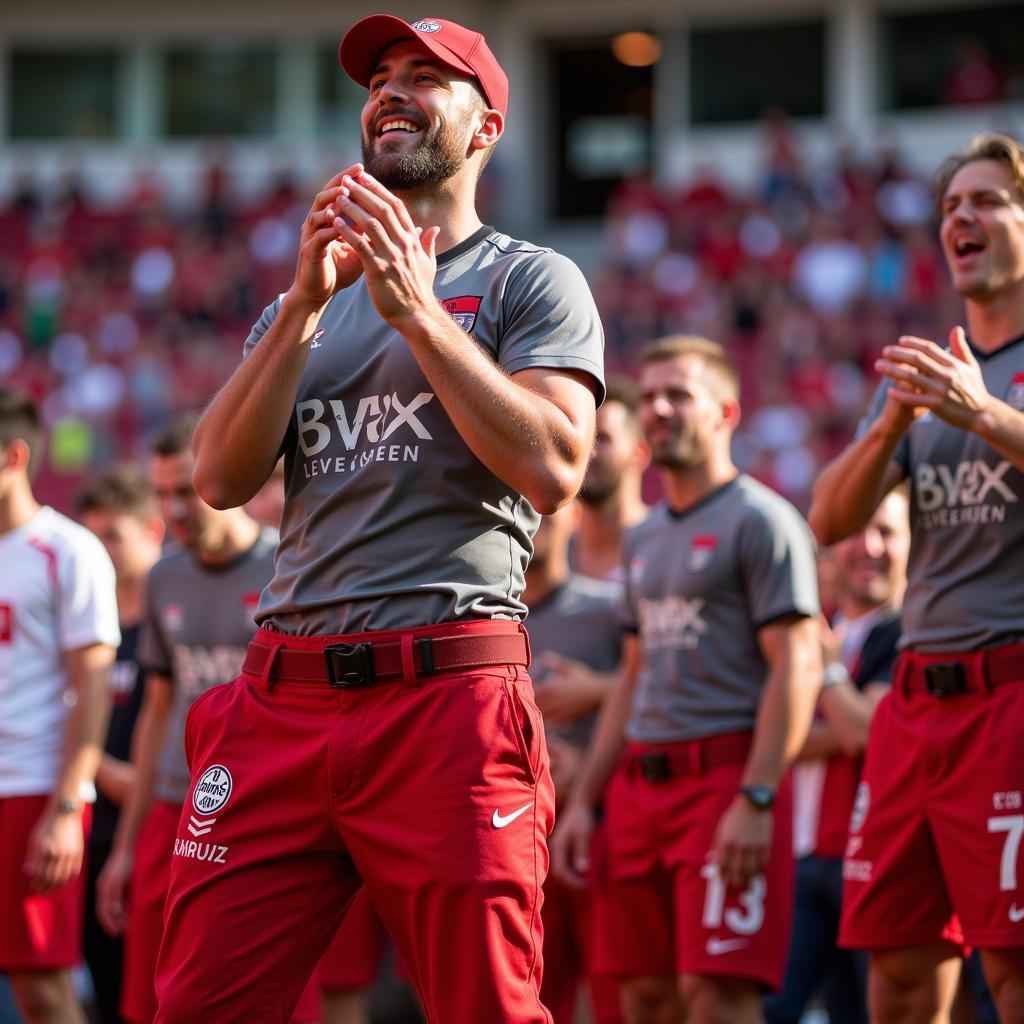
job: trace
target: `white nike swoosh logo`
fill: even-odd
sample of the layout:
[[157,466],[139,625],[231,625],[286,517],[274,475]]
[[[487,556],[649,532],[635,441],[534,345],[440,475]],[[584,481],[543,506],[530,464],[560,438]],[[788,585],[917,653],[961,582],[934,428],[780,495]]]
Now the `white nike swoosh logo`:
[[313,340],[317,340],[324,334],[326,329],[320,329],[315,332],[313,336]]
[[746,947],[748,944],[748,940],[738,939],[724,940],[713,937],[707,941],[706,948],[707,953],[712,956],[717,956]]
[[1011,922],[1017,923],[1024,919],[1024,907],[1018,908],[1014,902],[1009,909],[1008,915]]
[[496,829],[504,828],[521,815],[533,804],[532,800],[522,807],[506,816],[502,816],[496,808],[492,817],[492,826]]

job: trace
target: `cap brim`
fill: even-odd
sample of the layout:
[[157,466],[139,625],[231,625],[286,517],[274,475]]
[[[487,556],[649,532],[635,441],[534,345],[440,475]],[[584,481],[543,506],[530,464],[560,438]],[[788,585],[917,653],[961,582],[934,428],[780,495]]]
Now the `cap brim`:
[[350,28],[341,41],[339,48],[339,61],[349,77],[362,86],[367,88],[380,56],[387,47],[403,39],[412,39],[431,53],[443,64],[475,78],[475,72],[468,64],[429,34],[417,32],[407,22],[390,15],[374,15],[362,19]]

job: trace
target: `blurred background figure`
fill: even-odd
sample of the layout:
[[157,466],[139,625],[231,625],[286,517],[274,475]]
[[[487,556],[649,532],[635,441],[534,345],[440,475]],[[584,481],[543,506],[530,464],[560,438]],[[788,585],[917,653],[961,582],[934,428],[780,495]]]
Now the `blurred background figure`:
[[830,1024],[867,1024],[866,988],[867,964],[865,955],[837,949],[842,889],[842,863],[870,722],[876,704],[888,691],[900,633],[899,605],[905,585],[910,536],[906,490],[892,491],[865,528],[830,549],[831,592],[838,606],[831,623],[822,622],[824,674],[816,718],[794,771],[794,854],[798,859],[794,918],[790,951],[782,990],[764,1002],[766,1024],[798,1024],[812,996],[822,993]]
[[607,394],[604,404],[597,411],[594,451],[578,498],[578,526],[569,546],[569,561],[574,572],[594,578],[622,582],[624,578],[622,559],[622,538],[625,530],[641,521],[648,511],[642,497],[643,475],[650,462],[650,453],[638,422],[638,399],[635,384],[624,376],[612,376],[607,381]]
[[86,893],[83,947],[92,982],[95,1016],[98,1024],[122,1024],[119,1008],[123,970],[123,943],[120,936],[107,934],[96,915],[95,884],[110,854],[120,811],[136,778],[131,760],[132,737],[143,696],[143,673],[137,658],[139,632],[145,609],[145,585],[150,570],[160,557],[165,528],[157,510],[156,495],[142,466],[123,463],[104,472],[89,482],[77,497],[78,519],[101,540],[114,566],[121,640],[110,675],[111,712],[102,759],[96,779],[97,794],[87,852]]

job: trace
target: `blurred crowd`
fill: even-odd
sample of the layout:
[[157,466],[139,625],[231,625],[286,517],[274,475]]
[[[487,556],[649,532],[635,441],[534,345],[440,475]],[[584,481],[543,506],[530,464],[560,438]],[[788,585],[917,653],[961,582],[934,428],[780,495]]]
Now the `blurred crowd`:
[[871,367],[881,347],[906,333],[941,341],[962,312],[949,287],[935,229],[935,205],[930,183],[907,171],[896,151],[885,148],[869,159],[840,148],[829,166],[810,168],[803,159],[790,124],[781,116],[768,116],[763,125],[763,166],[756,186],[744,193],[731,188],[708,166],[680,189],[670,191],[642,180],[621,186],[609,205],[604,263],[592,283],[604,320],[609,365],[629,372],[638,343],[664,334],[696,333],[722,341],[738,362],[746,390],[743,403],[745,421],[735,438],[738,464],[803,506],[816,470],[847,441],[864,406],[874,375]]
[[[829,166],[809,168],[785,118],[768,116],[763,130],[763,169],[754,188],[740,192],[707,167],[679,189],[669,190],[642,180],[622,184],[608,203],[605,252],[591,279],[604,318],[609,367],[629,372],[636,347],[658,335],[688,331],[721,340],[733,352],[747,386],[736,454],[739,464],[803,506],[816,470],[848,438],[866,399],[876,351],[902,333],[939,338],[958,315],[935,239],[930,184],[907,171],[895,150],[883,150],[868,160],[840,148]],[[29,390],[41,402],[52,439],[49,467],[39,486],[48,499],[62,505],[89,468],[137,452],[141,438],[173,411],[201,407],[237,362],[242,341],[261,310],[290,280],[298,231],[309,197],[285,176],[255,202],[233,203],[226,166],[214,160],[190,209],[173,208],[153,176],[142,174],[119,207],[96,207],[71,173],[55,194],[25,177],[0,213],[0,378]]]

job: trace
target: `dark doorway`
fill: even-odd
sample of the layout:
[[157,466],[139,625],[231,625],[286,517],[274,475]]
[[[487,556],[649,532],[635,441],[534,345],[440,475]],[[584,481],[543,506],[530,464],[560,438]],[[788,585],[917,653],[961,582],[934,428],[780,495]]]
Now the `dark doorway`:
[[603,213],[609,196],[620,181],[648,172],[651,158],[651,127],[653,98],[653,67],[624,65],[612,52],[612,36],[548,42],[545,46],[551,90],[551,133],[546,140],[555,175],[554,188],[550,189],[549,215],[559,218],[597,217]]

